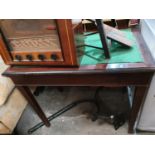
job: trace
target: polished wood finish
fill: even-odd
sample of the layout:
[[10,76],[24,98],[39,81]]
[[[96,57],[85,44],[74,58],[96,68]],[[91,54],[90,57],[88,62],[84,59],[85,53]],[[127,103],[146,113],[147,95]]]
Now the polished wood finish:
[[8,50],[2,38],[2,36],[0,33],[0,54],[2,57],[6,65],[7,64],[8,65],[12,62],[12,58],[8,51]]
[[72,27],[72,23],[71,20],[64,20],[58,19],[57,22],[57,24],[59,28],[60,39],[62,47],[62,49],[63,49],[67,52],[63,52],[63,56],[65,60],[66,64],[67,65],[76,66],[77,64],[76,49],[74,42],[74,36]]
[[[7,48],[7,44],[5,44],[5,38],[4,36],[0,36],[0,53],[6,64],[13,65],[28,65],[39,66],[37,65],[44,66],[77,66],[76,47],[75,49],[73,27],[72,23],[70,19],[57,19],[56,22],[57,27],[62,51],[61,52],[62,54],[61,58],[64,58],[60,60],[62,61],[51,61],[53,60],[45,61],[14,61],[14,56],[17,51],[12,55],[10,51],[11,50]],[[40,51],[30,51],[29,50],[30,54],[37,53]],[[21,54],[20,53],[21,57],[23,55],[24,57],[24,52],[20,50]],[[47,51],[47,52],[51,52],[51,54],[56,51]],[[44,52],[45,51],[41,52],[44,53]],[[60,58],[60,53],[59,56]],[[46,50],[45,53],[46,54]]]
[[[52,68],[46,68],[46,72],[44,68],[34,68],[29,69],[25,68],[21,69],[14,68],[12,67],[7,70],[3,75],[10,77],[12,79],[16,86],[21,87],[26,86],[81,86],[92,86],[96,87],[97,86],[118,87],[122,87],[126,86],[131,85],[136,87],[136,91],[133,104],[130,115],[129,122],[129,127],[128,132],[133,134],[135,122],[140,108],[143,102],[145,94],[146,94],[147,90],[146,88],[149,87],[150,82],[152,78],[155,68],[153,68],[147,71],[143,69],[141,70],[136,69],[136,70],[126,70],[113,71],[111,72],[107,70],[108,71],[100,70],[80,70],[78,71],[73,69],[68,71],[61,70],[57,71],[53,71]],[[40,111],[39,115],[41,119]]]
[[[130,85],[135,86],[135,94],[133,104],[130,115],[129,120],[129,127],[128,132],[131,133],[134,131],[134,127],[137,116],[145,98],[146,93],[149,86],[152,78],[155,71],[155,63],[151,56],[151,55],[140,33],[138,28],[136,28],[132,30],[135,35],[140,49],[144,59],[144,62],[140,63],[126,63],[108,64],[104,64],[84,66],[80,66],[75,68],[69,67],[65,68],[65,67],[56,68],[58,67],[11,67],[6,70],[3,74],[4,75],[11,78],[15,84],[18,88],[32,86],[40,86],[44,85],[51,86],[97,86],[118,87],[122,87]],[[41,117],[40,113],[43,111],[37,113]],[[37,104],[35,101],[33,104]],[[44,119],[44,123],[46,123],[45,121]]]
[[[62,72],[56,73],[52,73],[52,70],[49,69],[49,72],[46,73],[42,72],[38,73],[34,71],[30,73],[26,74],[17,73],[10,75],[7,72],[7,76],[11,76],[12,80],[16,83],[16,85],[22,86],[24,82],[24,85],[31,86],[35,85],[40,86],[44,85],[49,86],[47,85],[56,86],[111,86],[109,87],[115,86],[115,87],[131,85],[135,85],[135,82],[137,86],[143,86],[148,85],[148,84],[150,81],[153,74],[152,72],[144,73],[145,72],[129,73],[104,73],[95,71],[91,73],[87,72],[79,73],[74,72],[68,73]],[[37,70],[37,68],[34,69]],[[4,74],[5,76],[6,74],[6,73]]]

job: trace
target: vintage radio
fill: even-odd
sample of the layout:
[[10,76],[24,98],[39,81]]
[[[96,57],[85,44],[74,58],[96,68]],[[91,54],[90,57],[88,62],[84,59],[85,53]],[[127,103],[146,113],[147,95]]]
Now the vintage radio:
[[40,65],[63,66],[77,66],[76,51],[75,38],[74,34],[75,34],[79,31],[77,27],[79,27],[80,23],[76,22],[76,24],[71,21],[73,20],[64,19],[60,19],[56,20],[52,19],[9,19],[0,21],[1,26],[0,33],[0,52],[6,64],[13,65]]
[[[96,19],[94,20],[90,19],[86,19],[95,25],[96,29],[92,32],[88,32],[84,33],[84,28],[81,20],[57,19],[58,20],[50,19],[8,19],[6,20],[0,20],[0,53],[6,64],[13,65],[39,65],[62,66],[77,66],[83,64],[92,64],[92,60],[89,61],[89,58],[94,59],[93,61],[97,61],[97,63],[102,63],[102,60],[106,59],[110,59],[110,51],[108,45],[107,38],[112,42],[116,42],[121,45],[127,47],[132,47],[132,42],[126,38],[125,34],[115,28],[105,25],[101,19]],[[95,57],[93,56],[98,53],[99,56]],[[99,34],[97,35],[94,38],[94,34]],[[82,59],[84,61],[78,61]],[[86,58],[82,56],[87,56]],[[89,51],[86,50],[89,48]]]

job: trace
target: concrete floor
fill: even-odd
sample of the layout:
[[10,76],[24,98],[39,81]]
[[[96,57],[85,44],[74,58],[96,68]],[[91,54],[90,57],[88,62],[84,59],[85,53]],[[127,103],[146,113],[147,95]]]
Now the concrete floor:
[[[43,135],[98,135],[120,135],[127,134],[127,130],[128,126],[126,122],[122,127],[117,130],[115,130],[113,126],[105,121],[99,120],[92,122],[91,117],[91,113],[96,111],[95,106],[91,103],[86,102],[79,105],[55,119],[51,123],[51,127],[48,128],[44,126],[37,130],[32,134]],[[81,99],[89,98],[93,98],[95,92],[95,88],[87,87],[64,87],[62,93],[55,87],[46,87],[44,92],[40,94],[37,98],[38,101],[45,112],[47,116],[49,116],[66,105],[74,101]],[[122,89],[105,88],[100,92],[103,98],[105,103],[108,103],[113,110],[118,111],[118,109],[122,111],[129,112],[129,106],[128,102],[127,93],[122,91]],[[25,110],[15,130],[15,134],[27,134],[28,129],[32,127],[37,124],[40,120],[32,108],[28,105]]]

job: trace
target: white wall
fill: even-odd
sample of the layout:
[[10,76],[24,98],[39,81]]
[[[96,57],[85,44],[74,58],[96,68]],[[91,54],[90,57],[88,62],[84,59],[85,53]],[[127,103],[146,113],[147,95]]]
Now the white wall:
[[[137,128],[142,130],[149,131],[155,131],[155,73],[154,76],[150,85],[147,96],[146,97],[146,101],[145,99],[144,105],[141,112],[140,118],[138,122]],[[141,20],[141,32],[145,41],[147,44],[150,50],[152,55],[154,58],[155,60],[155,20],[150,20],[146,19],[148,20]]]

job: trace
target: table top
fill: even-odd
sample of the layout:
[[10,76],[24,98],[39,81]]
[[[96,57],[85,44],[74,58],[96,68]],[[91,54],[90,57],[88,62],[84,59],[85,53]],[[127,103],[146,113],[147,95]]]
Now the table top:
[[22,66],[18,67],[10,67],[2,74],[6,76],[13,75],[26,75],[31,74],[29,75],[36,74],[79,74],[83,73],[81,74],[87,73],[85,74],[94,73],[112,73],[131,72],[154,72],[155,70],[155,62],[152,57],[150,52],[146,44],[143,39],[142,34],[141,36],[140,31],[139,27],[136,27],[132,29],[132,31],[135,36],[142,55],[144,60],[144,62],[140,63],[124,63],[106,64],[101,64],[84,66],[74,67],[31,67],[25,66],[27,67]]

